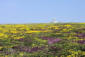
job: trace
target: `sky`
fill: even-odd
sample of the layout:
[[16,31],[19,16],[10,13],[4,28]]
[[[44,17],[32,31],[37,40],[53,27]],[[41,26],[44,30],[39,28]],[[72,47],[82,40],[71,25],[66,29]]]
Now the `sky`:
[[55,19],[60,22],[85,22],[85,0],[0,0],[0,24],[7,24],[12,23],[16,24],[17,22],[17,24],[22,23],[20,24],[25,23],[45,23],[50,22],[54,19]]

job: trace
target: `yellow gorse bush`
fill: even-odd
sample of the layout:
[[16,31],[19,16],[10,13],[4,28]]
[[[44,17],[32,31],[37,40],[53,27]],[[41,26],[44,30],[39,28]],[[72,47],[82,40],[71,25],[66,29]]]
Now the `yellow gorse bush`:
[[37,33],[42,31],[27,31],[24,33]]
[[59,29],[59,26],[51,26],[47,28],[50,29],[57,29],[55,30]]
[[10,33],[18,33],[16,30],[14,31],[10,31]]
[[4,47],[0,46],[0,50],[1,49]]
[[8,38],[8,35],[4,34],[5,33],[0,33],[0,39],[7,38]]
[[4,36],[4,33],[0,33],[0,37]]
[[72,27],[72,25],[67,24],[63,26],[69,27]]
[[17,39],[24,38],[24,36],[20,36],[18,37],[14,37],[14,39]]

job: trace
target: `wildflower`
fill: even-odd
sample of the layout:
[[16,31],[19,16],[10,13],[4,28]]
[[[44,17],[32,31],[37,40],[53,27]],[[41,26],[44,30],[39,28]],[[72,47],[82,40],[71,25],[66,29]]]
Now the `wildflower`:
[[85,55],[85,51],[84,52],[83,50],[82,55]]
[[85,34],[81,33],[82,34],[78,34],[77,37],[81,38],[85,38]]
[[63,29],[63,31],[67,31],[67,29]]
[[44,46],[40,47],[35,47],[31,48],[30,52],[36,52],[40,50],[42,50],[46,47]]
[[14,32],[12,29],[11,33],[18,33],[18,32],[14,30]]
[[0,33],[0,37],[4,36],[4,33]]
[[4,47],[0,46],[0,50],[1,49]]
[[78,40],[77,42],[81,44],[85,44],[85,40]]
[[[0,39],[6,38],[9,36],[3,33],[0,33]],[[4,38],[2,38],[2,37],[3,37]]]
[[48,40],[48,44],[49,44],[55,43],[60,41],[62,40],[58,38],[46,37],[40,37],[44,40]]
[[33,47],[30,52],[34,52],[38,51],[39,47]]
[[22,56],[24,55],[23,52],[20,52],[19,55]]
[[56,38],[58,39],[48,39],[48,44],[53,44],[58,42],[62,40],[60,39]]
[[14,37],[14,39],[20,39],[25,37],[23,36],[16,36],[18,37]]
[[42,31],[27,31],[24,33],[37,33]]

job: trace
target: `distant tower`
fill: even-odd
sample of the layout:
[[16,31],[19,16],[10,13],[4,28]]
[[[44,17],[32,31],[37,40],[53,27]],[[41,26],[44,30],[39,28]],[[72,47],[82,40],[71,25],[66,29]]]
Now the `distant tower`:
[[58,21],[56,21],[55,17],[53,20],[52,18],[52,23],[58,23]]

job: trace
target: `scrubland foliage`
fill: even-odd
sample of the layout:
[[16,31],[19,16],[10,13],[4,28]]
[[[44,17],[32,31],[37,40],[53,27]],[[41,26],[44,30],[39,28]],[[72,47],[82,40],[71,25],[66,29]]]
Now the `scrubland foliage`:
[[65,23],[61,24],[57,23],[58,24],[54,23],[56,24],[20,24],[8,25],[10,24],[6,25],[0,25],[0,57],[85,57],[85,23]]

